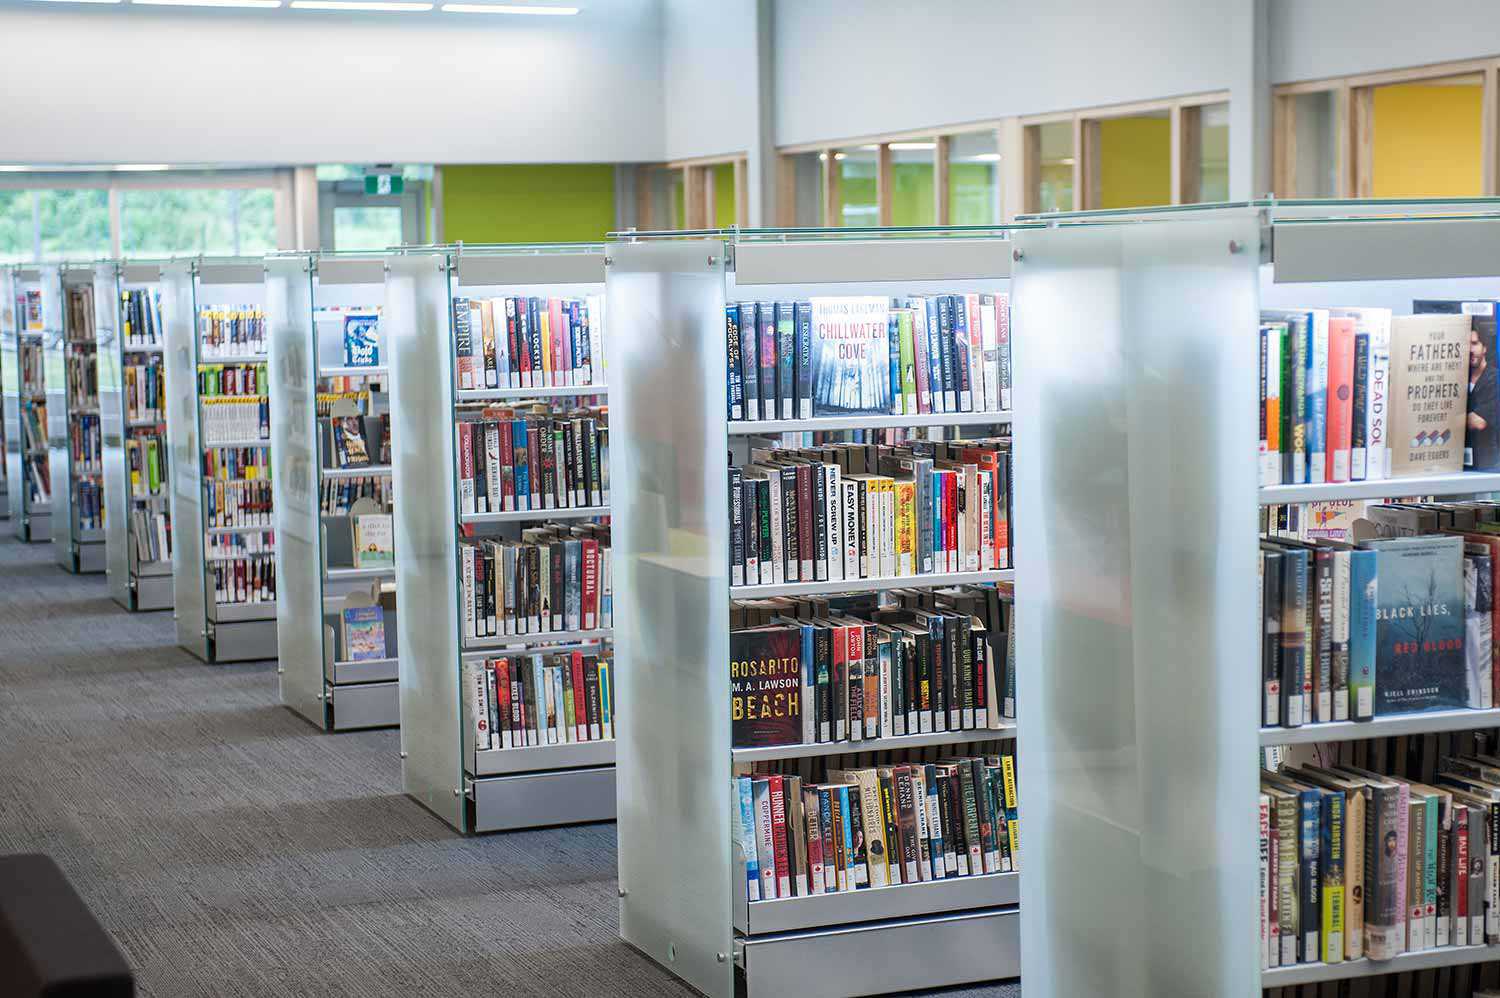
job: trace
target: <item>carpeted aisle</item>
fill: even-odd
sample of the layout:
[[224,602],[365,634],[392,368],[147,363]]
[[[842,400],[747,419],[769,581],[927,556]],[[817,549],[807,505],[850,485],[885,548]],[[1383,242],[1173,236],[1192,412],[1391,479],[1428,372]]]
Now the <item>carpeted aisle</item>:
[[[41,851],[56,859],[124,950],[146,996],[465,996],[492,993],[520,996],[679,996],[693,992],[617,939],[614,826],[600,825],[464,839],[401,793],[397,731],[325,735],[279,704],[274,663],[208,667],[177,647],[170,613],[128,614],[108,599],[103,576],[72,577],[54,565],[49,544],[23,545],[0,523],[0,853]],[[1015,985],[946,995],[1019,995]]]

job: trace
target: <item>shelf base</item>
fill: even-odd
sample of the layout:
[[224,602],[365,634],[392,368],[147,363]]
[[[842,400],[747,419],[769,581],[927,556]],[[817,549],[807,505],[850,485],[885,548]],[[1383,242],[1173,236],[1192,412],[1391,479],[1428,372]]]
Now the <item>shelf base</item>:
[[472,784],[472,796],[468,803],[468,825],[471,832],[480,833],[616,820],[615,768],[608,767],[475,779]]
[[399,726],[400,718],[399,686],[397,682],[379,682],[363,684],[327,687],[329,730],[337,732]]
[[137,611],[155,611],[172,609],[174,605],[173,583],[169,574],[165,576],[138,576],[133,581],[133,606],[128,608]]
[[207,661],[217,663],[277,659],[278,653],[276,620],[272,619],[219,623],[211,626],[209,635]]
[[15,533],[20,540],[27,543],[43,543],[51,540],[51,518],[50,513],[33,511],[22,516],[15,520]]

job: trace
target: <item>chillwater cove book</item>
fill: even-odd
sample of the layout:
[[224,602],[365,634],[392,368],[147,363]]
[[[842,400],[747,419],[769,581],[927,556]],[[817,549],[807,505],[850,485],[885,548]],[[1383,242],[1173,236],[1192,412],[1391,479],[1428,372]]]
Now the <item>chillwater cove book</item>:
[[889,341],[889,298],[875,296],[815,298],[811,299],[811,355],[812,413],[813,417],[858,414],[889,414],[892,407]]

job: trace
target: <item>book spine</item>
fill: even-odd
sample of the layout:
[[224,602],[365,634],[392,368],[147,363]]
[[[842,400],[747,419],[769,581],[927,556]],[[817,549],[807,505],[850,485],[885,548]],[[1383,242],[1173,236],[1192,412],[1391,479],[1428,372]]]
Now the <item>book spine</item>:
[[911,311],[914,378],[919,413],[934,413],[932,398],[931,369],[929,362],[929,341],[927,333],[927,314],[924,301],[919,298],[911,300]]
[[1354,335],[1353,352],[1352,405],[1350,439],[1350,481],[1362,481],[1368,477],[1368,463],[1367,456],[1370,374],[1370,337],[1368,332],[1359,332]]
[[1309,336],[1307,402],[1308,436],[1307,449],[1310,482],[1316,484],[1328,481],[1327,457],[1329,380],[1329,340],[1326,314],[1316,313],[1311,315],[1308,325]]
[[759,380],[762,415],[762,419],[771,420],[778,418],[778,339],[775,310],[775,305],[771,303],[762,303],[757,306]]
[[799,362],[796,338],[795,307],[793,302],[780,302],[775,305],[777,345],[777,378],[780,419],[797,419],[797,378]]
[[796,411],[798,418],[807,419],[813,417],[811,358],[812,354],[811,303],[806,301],[795,302],[794,311],[796,363]]
[[757,901],[761,899],[760,889],[761,885],[756,844],[757,830],[751,778],[742,776],[735,779],[737,803],[736,837],[745,863],[746,895],[748,901]]
[[969,349],[969,325],[970,317],[967,310],[967,300],[965,295],[951,295],[950,299],[952,303],[952,344],[957,392],[958,411],[974,411],[973,369]]
[[1321,836],[1319,845],[1323,883],[1321,892],[1322,910],[1321,935],[1323,963],[1343,962],[1344,954],[1344,863],[1343,848],[1345,836],[1343,821],[1344,796],[1340,793],[1331,792],[1323,794],[1320,825]]
[[758,340],[758,331],[756,323],[756,305],[752,303],[743,303],[737,306],[740,341],[739,353],[742,375],[741,379],[746,420],[761,420],[760,393],[760,379],[757,344]]
[[1347,722],[1350,718],[1350,698],[1349,694],[1350,666],[1351,560],[1349,551],[1335,551],[1332,558],[1332,636],[1330,644],[1332,688],[1332,720]]
[[1352,319],[1331,319],[1328,324],[1328,362],[1326,468],[1327,480],[1334,482],[1347,482],[1350,476],[1354,363],[1354,336]]

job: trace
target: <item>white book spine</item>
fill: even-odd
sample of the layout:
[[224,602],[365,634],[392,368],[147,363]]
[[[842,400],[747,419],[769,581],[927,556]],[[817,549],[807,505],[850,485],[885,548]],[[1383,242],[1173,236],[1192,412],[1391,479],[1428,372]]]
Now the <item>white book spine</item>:
[[[1329,369],[1328,346],[1328,314],[1324,311],[1313,312],[1312,330],[1312,348],[1308,390],[1310,395],[1316,386],[1321,386],[1323,405],[1323,423],[1326,434],[1328,403],[1328,379]],[[1308,454],[1310,483],[1319,484],[1328,482],[1327,452],[1326,448]]]
[[766,475],[770,484],[771,536],[772,558],[772,584],[783,584],[786,580],[786,550],[784,530],[784,515],[780,477],[779,473],[773,470]]
[[777,899],[777,880],[774,858],[774,841],[769,783],[764,780],[756,780],[753,784],[753,799],[756,827],[756,841],[761,884],[760,891],[762,899]]
[[489,716],[488,683],[481,663],[471,661],[464,664],[471,725],[476,751],[490,750],[491,742],[488,720]]
[[842,580],[844,575],[840,503],[841,488],[839,467],[834,464],[821,465],[825,480],[825,519],[827,534],[827,556],[826,577],[830,580]]
[[478,638],[477,617],[474,596],[475,579],[473,557],[474,549],[468,545],[460,545],[458,550],[462,565],[461,590],[465,638]]
[[980,525],[980,569],[987,571],[995,569],[994,530],[993,473],[989,471],[979,471],[978,478],[980,501],[979,505]]
[[1391,466],[1391,450],[1387,432],[1390,406],[1390,358],[1389,329],[1381,330],[1377,328],[1371,331],[1369,390],[1367,394],[1367,479],[1381,479],[1389,477]]
[[897,566],[895,546],[895,496],[893,484],[888,478],[882,481],[880,500],[882,523],[881,556],[881,569],[880,573],[882,577],[894,577],[897,573]]
[[842,543],[844,554],[844,579],[853,580],[863,577],[860,570],[861,554],[858,543],[858,496],[859,482],[844,479],[841,483],[843,509],[842,524]]

